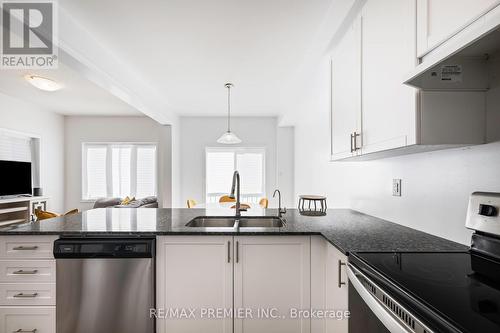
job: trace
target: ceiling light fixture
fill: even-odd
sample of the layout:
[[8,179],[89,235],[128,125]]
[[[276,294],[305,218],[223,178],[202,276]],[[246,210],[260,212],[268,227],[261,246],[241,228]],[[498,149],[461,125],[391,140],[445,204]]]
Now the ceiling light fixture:
[[218,143],[223,144],[237,144],[242,142],[242,140],[237,137],[233,132],[231,132],[230,126],[230,122],[231,114],[230,116],[231,108],[230,98],[231,96],[230,94],[231,88],[235,86],[231,83],[226,83],[225,86],[228,90],[228,115],[227,126],[228,124],[227,132],[222,135],[217,141]]
[[23,77],[32,85],[37,88],[41,90],[48,91],[50,92],[59,90],[63,87],[60,84],[50,79],[34,75],[27,75]]

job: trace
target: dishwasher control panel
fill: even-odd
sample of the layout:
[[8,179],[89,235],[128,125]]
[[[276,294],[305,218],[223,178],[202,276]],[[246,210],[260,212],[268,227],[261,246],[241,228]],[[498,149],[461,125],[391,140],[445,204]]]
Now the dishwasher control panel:
[[54,246],[54,257],[57,258],[150,258],[154,257],[154,238],[137,239],[123,238],[62,238],[55,241]]

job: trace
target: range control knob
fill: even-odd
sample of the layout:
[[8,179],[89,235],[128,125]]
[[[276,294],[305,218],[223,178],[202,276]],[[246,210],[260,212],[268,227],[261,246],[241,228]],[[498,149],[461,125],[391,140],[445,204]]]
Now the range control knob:
[[479,206],[479,210],[478,214],[480,215],[489,217],[496,216],[498,215],[498,211],[497,207],[490,205],[484,204],[480,204]]

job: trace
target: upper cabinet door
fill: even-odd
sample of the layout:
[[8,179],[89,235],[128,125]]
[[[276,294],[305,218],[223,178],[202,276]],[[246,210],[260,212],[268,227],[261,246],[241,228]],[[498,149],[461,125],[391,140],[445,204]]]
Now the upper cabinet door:
[[421,57],[434,48],[468,25],[491,9],[500,4],[500,0],[417,0],[417,13],[418,17],[417,24],[418,37],[417,42],[418,48],[417,52],[419,57]]
[[222,319],[213,319],[206,313],[202,316],[201,309],[232,309],[233,301],[232,287],[233,289],[232,236],[165,236],[157,238],[157,308],[167,310],[196,309],[195,318],[169,318],[157,319],[158,333],[196,332],[217,333],[232,333],[232,318],[226,316]]
[[[243,236],[234,238],[235,242],[234,287],[234,299],[235,309],[252,309],[253,320],[250,316],[235,315],[234,332],[239,333],[274,332],[279,333],[310,333],[310,318],[291,318],[291,309],[310,309],[310,237],[304,236]],[[259,316],[257,309],[272,310],[268,313],[261,312]],[[271,317],[265,320],[266,315]]]
[[416,10],[415,0],[379,0],[368,1],[362,10],[361,24],[362,28],[362,148],[362,154],[397,148],[416,143],[415,124],[417,101],[415,89],[402,84],[404,74],[412,70],[416,64],[415,30]]
[[359,20],[357,18],[350,28],[346,33],[334,51],[331,64],[331,156],[332,160],[342,159],[356,155],[358,151],[354,147],[354,140],[353,135],[360,132],[361,100],[361,34]]

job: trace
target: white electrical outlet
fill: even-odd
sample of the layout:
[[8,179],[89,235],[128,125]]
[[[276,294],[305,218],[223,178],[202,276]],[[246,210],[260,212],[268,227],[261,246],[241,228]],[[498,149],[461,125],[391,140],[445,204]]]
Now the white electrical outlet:
[[393,196],[401,196],[401,179],[393,179]]

